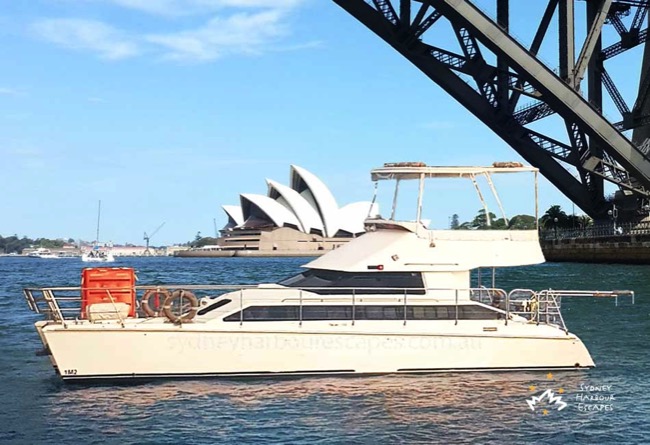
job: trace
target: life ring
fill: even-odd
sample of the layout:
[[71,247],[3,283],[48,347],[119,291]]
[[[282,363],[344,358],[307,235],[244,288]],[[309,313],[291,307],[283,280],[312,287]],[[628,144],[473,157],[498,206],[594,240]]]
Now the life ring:
[[194,318],[199,308],[199,302],[196,296],[191,292],[183,289],[179,289],[172,292],[165,300],[163,304],[163,313],[171,322],[176,323],[188,322]]
[[[161,316],[164,303],[172,294],[166,289],[162,288],[158,288],[156,289],[150,289],[145,292],[141,300],[141,307],[145,314],[149,317],[157,317]],[[150,303],[150,300],[153,296],[153,303]]]

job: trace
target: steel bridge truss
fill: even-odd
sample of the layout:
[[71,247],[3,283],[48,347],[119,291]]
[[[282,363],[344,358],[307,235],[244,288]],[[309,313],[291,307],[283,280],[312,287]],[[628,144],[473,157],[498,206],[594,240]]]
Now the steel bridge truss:
[[[613,183],[620,191],[614,196],[625,200],[628,205],[619,205],[623,217],[638,218],[650,196],[650,138],[633,143],[624,133],[629,130],[643,128],[650,137],[650,53],[645,56],[636,102],[629,107],[605,67],[605,62],[626,51],[645,43],[647,38],[646,18],[650,0],[589,0],[585,2],[587,36],[577,57],[575,53],[575,37],[574,0],[548,0],[531,43],[527,48],[509,34],[509,0],[496,0],[496,20],[490,17],[468,0],[332,0],[393,47],[503,139],[568,197],[593,218],[602,219],[612,207],[612,198],[605,195],[604,180]],[[559,66],[556,71],[539,60],[538,53],[553,20],[557,20]],[[552,115],[559,117],[564,123],[560,135],[532,129],[534,123]],[[609,94],[621,117],[612,123],[603,114],[603,89]],[[603,47],[603,26],[613,26],[619,40]],[[583,98],[581,86],[586,76],[586,94]],[[521,105],[523,97],[528,103]]]

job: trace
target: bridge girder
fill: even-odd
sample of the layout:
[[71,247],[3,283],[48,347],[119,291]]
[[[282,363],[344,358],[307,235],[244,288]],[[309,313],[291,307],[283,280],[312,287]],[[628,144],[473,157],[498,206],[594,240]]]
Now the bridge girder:
[[[650,128],[650,100],[650,74],[641,75],[638,97],[632,107],[627,105],[614,81],[604,68],[604,61],[646,42],[647,28],[643,29],[650,0],[594,0],[587,3],[587,37],[577,59],[573,47],[574,20],[573,16],[574,0],[549,0],[531,44],[526,49],[509,34],[509,0],[496,0],[496,22],[467,0],[332,0],[389,44],[504,140],[529,163],[539,168],[543,175],[570,199],[593,218],[604,218],[612,205],[612,198],[604,195],[603,179],[613,184],[628,198],[621,217],[637,218],[650,197],[650,139],[633,143],[623,132],[635,127]],[[557,15],[561,46],[558,50],[560,70],[559,76],[536,57],[552,21]],[[533,130],[530,125],[550,115],[559,116],[564,122],[564,129],[557,135]],[[602,89],[610,95],[622,117],[621,122],[611,122],[602,115]],[[621,40],[602,49],[602,27],[609,25],[615,28]],[[586,73],[588,98],[582,97],[579,86]],[[452,29],[456,48],[449,48],[449,35],[439,36]],[[533,100],[528,105],[517,107],[522,96]],[[443,21],[449,26],[437,31]],[[632,16],[629,26],[624,23]]]

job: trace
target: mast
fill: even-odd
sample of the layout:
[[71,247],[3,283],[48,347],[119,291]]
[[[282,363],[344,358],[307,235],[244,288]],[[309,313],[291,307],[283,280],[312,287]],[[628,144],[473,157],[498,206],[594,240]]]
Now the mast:
[[97,227],[96,232],[96,241],[95,243],[98,247],[99,243],[99,236],[100,226],[101,206],[101,200],[99,200],[98,207]]

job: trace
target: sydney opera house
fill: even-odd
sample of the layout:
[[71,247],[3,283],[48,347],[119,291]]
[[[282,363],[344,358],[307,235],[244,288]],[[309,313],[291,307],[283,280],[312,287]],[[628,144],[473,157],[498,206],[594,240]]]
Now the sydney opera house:
[[364,221],[367,217],[378,215],[377,205],[370,202],[357,202],[340,207],[327,186],[314,174],[298,166],[290,165],[290,186],[266,179],[268,190],[267,195],[257,194],[240,194],[240,205],[222,205],[229,220],[222,230],[217,246],[212,246],[213,250],[226,251],[253,251],[275,253],[288,252],[317,254],[321,251],[330,250],[364,233]]

